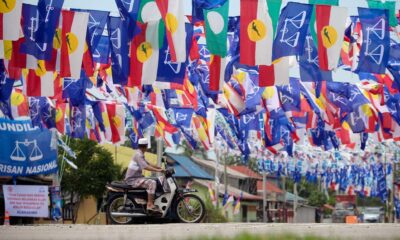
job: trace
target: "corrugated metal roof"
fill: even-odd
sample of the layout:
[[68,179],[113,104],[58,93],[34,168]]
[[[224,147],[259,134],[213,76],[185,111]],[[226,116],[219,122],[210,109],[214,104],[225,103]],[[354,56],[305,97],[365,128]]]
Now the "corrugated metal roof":
[[[263,196],[253,195],[247,192],[241,190],[232,186],[228,185],[227,188],[228,188],[228,192],[229,194],[233,194],[235,197],[239,197],[242,193],[242,199],[245,200],[250,200],[261,201]],[[207,187],[211,184],[212,185],[215,183],[210,181],[204,180],[196,180],[194,181],[205,187]],[[220,183],[219,186],[219,195],[222,196],[223,196],[225,192],[225,188],[224,184]]]
[[[267,180],[266,183],[266,189],[267,193],[273,193],[282,194],[283,192],[280,188],[271,182]],[[262,187],[263,182],[261,181],[257,181],[257,191],[259,192],[263,192],[263,185]]]
[[175,161],[174,167],[176,174],[175,172],[175,177],[186,177],[202,179],[208,179],[210,180],[215,179],[210,175],[199,166],[195,163],[188,157],[184,155],[174,154],[170,153],[166,153],[168,157]]
[[[193,160],[197,163],[205,167],[216,170],[215,169],[215,161],[204,160],[196,157],[192,157]],[[244,179],[248,178],[248,176],[244,174],[230,168],[227,168],[227,175],[238,179]],[[223,164],[219,164],[218,166],[218,170],[221,174],[222,173],[224,172],[224,168]]]
[[229,168],[244,174],[251,178],[256,179],[261,179],[262,181],[262,175],[259,175],[261,174],[255,172],[248,167],[243,165],[234,166],[230,165],[232,166],[228,166]]

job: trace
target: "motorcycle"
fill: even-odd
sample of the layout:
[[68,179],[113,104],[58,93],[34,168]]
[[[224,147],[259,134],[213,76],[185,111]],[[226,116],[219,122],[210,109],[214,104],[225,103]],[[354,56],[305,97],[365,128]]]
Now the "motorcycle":
[[168,187],[164,187],[162,183],[156,177],[157,185],[154,204],[159,207],[162,213],[156,214],[146,211],[147,203],[147,194],[146,189],[140,188],[134,188],[122,181],[115,181],[106,185],[107,193],[106,213],[108,218],[112,224],[122,224],[143,223],[147,221],[171,221],[187,223],[197,223],[202,221],[205,215],[205,207],[204,202],[196,195],[193,193],[198,191],[194,189],[184,189],[179,187],[174,177],[175,172],[173,168],[168,168],[164,173],[166,183]]

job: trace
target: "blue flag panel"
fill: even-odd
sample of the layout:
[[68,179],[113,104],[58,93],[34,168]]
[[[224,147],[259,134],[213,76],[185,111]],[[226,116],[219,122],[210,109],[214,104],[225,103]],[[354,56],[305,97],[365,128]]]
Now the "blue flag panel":
[[305,40],[308,29],[313,5],[296,3],[290,1],[282,11],[280,16],[278,25],[277,29],[278,31],[273,44],[273,60],[275,60],[285,56],[297,55],[301,55]]
[[44,127],[44,129],[34,128],[29,121],[15,121],[0,119],[0,141],[2,145],[2,149],[0,152],[0,176],[20,176],[44,174],[48,174],[56,172],[58,168],[57,163],[57,148],[51,148],[51,140],[52,136],[50,131]]
[[388,11],[384,9],[378,9],[358,8],[359,14],[363,35],[363,43],[360,51],[359,62],[357,72],[369,72],[381,74],[384,74],[389,59],[390,41],[389,30],[388,15]]

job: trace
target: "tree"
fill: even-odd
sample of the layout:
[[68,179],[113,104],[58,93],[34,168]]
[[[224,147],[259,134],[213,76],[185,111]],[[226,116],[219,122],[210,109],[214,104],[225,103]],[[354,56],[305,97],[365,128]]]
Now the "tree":
[[[74,169],[67,166],[63,169],[59,169],[63,172],[61,182],[61,186],[62,190],[69,193],[72,201],[74,199],[78,199],[73,212],[73,222],[75,223],[79,206],[80,199],[84,197],[93,196],[98,200],[101,199],[104,192],[106,183],[117,179],[121,179],[121,167],[113,163],[113,157],[111,153],[93,141],[88,139],[71,139],[69,146],[76,153],[77,159],[73,161],[77,165],[78,169]],[[62,149],[59,153],[59,162],[62,161],[63,152]]]

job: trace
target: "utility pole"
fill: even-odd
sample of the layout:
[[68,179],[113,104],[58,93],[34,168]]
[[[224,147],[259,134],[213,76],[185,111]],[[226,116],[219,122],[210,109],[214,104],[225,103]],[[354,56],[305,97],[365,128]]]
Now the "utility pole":
[[293,223],[296,223],[296,215],[297,215],[296,213],[298,201],[297,196],[298,196],[297,189],[297,184],[295,181],[294,186],[294,196],[295,194],[294,198],[293,211]]
[[157,138],[156,141],[156,145],[157,161],[157,165],[160,166],[161,166],[161,160],[163,152],[163,139],[161,138]]
[[264,169],[262,174],[263,178],[263,182],[262,186],[263,190],[263,221],[264,223],[267,222],[266,209],[267,204],[266,193],[266,172]]
[[219,153],[219,149],[217,149],[217,145],[215,140],[214,145],[214,150],[216,154],[216,158],[215,173],[215,189],[216,207],[218,210],[219,206],[219,177],[218,179],[219,171],[218,172],[219,165],[219,159],[220,155]]
[[227,153],[228,153],[227,151],[224,155],[224,184],[225,190],[224,188],[224,193],[227,193],[228,191],[227,171]]
[[117,145],[115,145],[114,152],[115,156],[114,160],[115,158],[115,163],[119,162],[116,160],[118,160],[117,157]]

